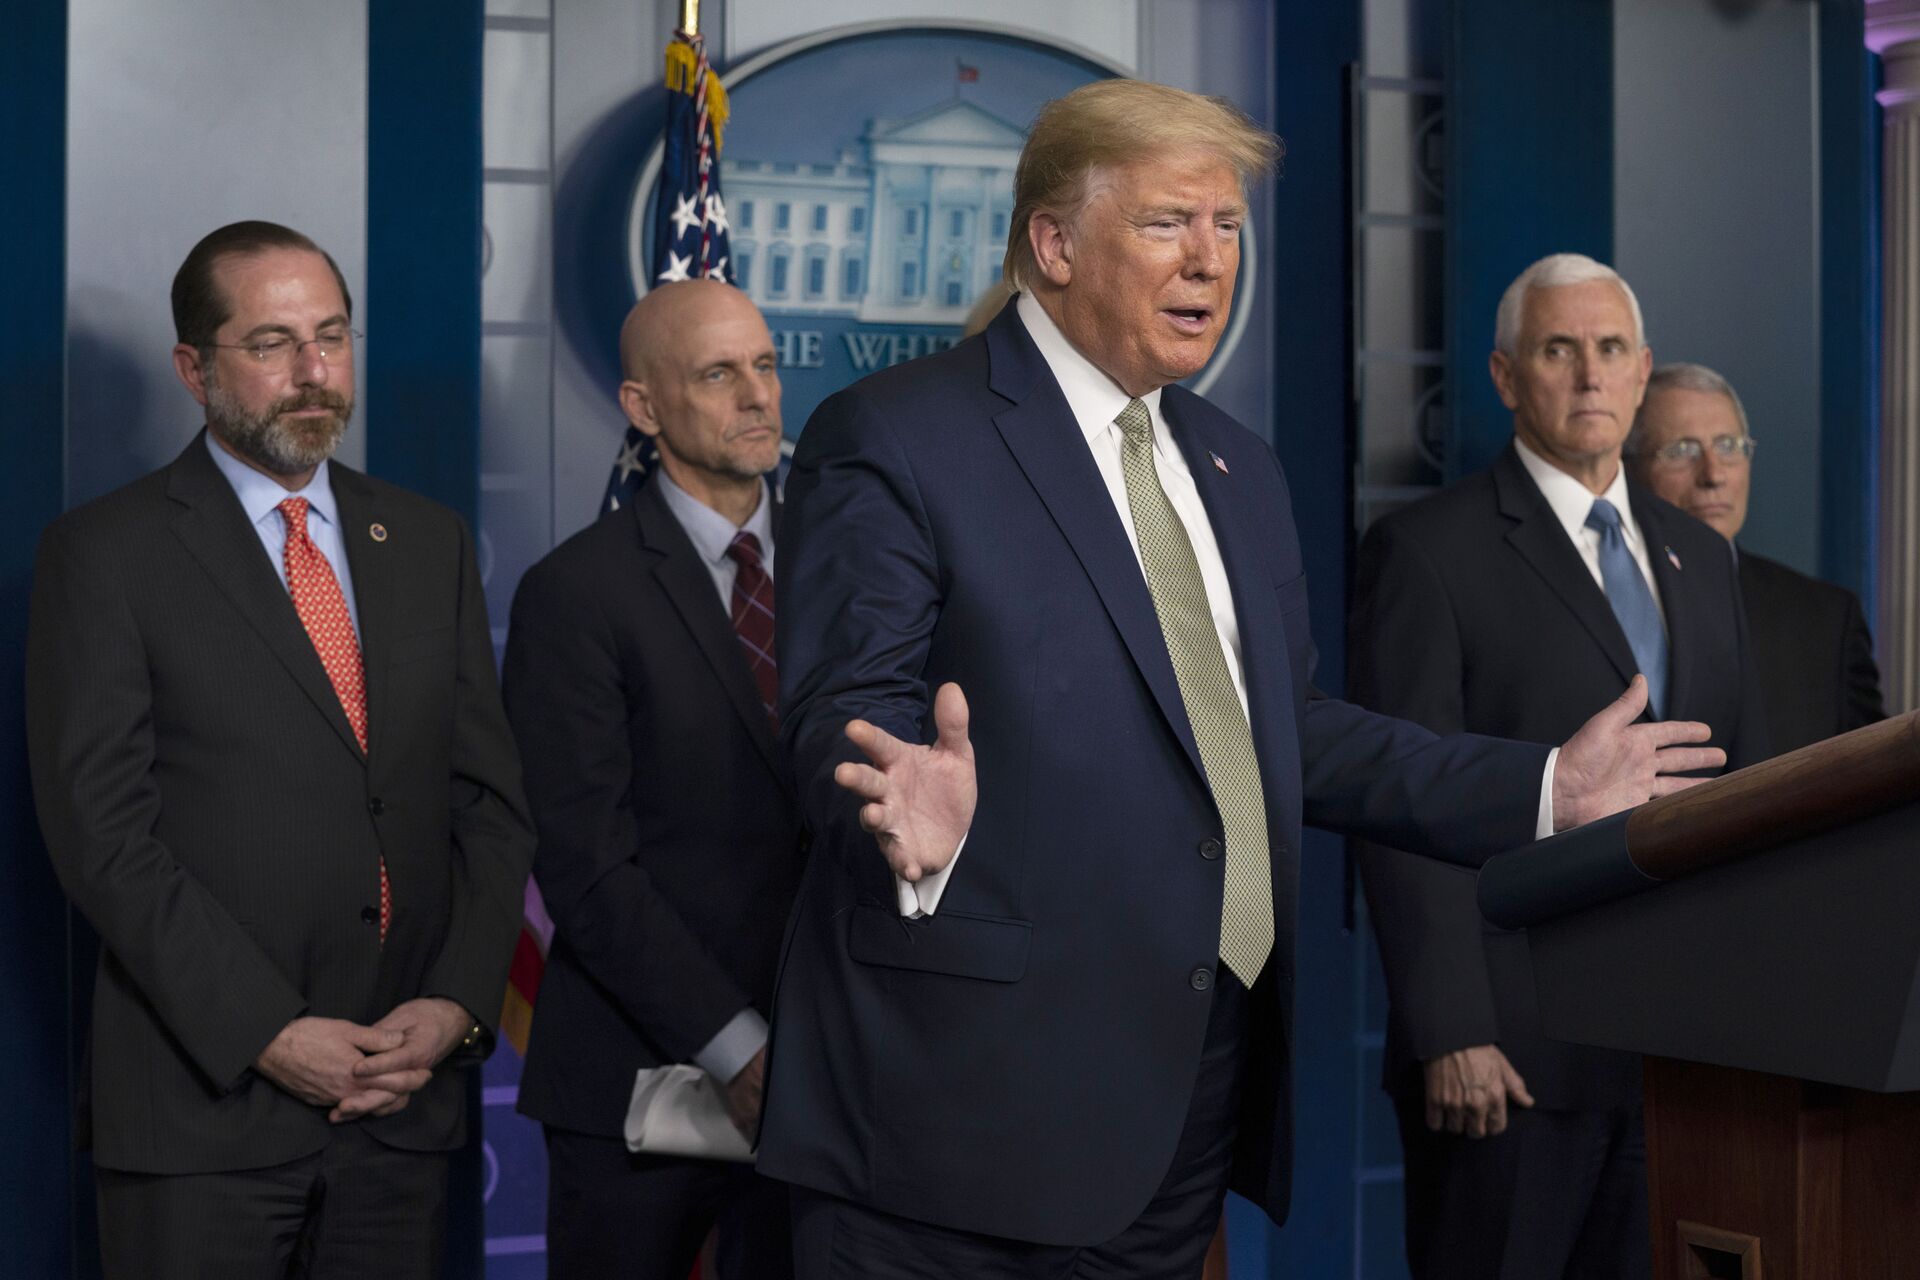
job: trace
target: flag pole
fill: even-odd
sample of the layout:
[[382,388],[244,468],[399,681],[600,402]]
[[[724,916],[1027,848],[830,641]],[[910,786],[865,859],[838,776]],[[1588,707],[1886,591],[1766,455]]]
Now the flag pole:
[[699,0],[681,0],[681,16],[680,29],[691,35],[699,34]]

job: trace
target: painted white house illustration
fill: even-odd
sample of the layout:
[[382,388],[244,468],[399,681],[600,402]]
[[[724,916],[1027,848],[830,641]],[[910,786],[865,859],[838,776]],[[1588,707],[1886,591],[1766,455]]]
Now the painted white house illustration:
[[1025,139],[1024,131],[973,103],[957,97],[903,119],[874,118],[861,139],[861,150],[844,149],[833,164],[723,159],[722,167],[736,282],[764,311],[783,315],[838,315],[876,323],[960,324],[975,298],[1000,276],[1011,208],[1015,164]]

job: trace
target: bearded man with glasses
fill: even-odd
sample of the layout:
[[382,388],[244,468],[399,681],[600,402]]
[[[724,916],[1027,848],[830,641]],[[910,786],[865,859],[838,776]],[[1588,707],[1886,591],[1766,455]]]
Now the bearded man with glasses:
[[55,520],[41,541],[29,623],[27,721],[37,812],[62,887],[102,938],[78,1128],[92,1137],[103,1264],[108,1277],[437,1276],[445,1231],[448,1153],[465,1139],[464,1073],[491,1045],[533,848],[518,762],[497,689],[491,638],[469,530],[451,511],[330,461],[353,413],[354,351],[349,291],[333,259],[297,230],[246,221],[215,230],[189,253],[173,283],[174,371],[205,413],[206,427],[169,466]]
[[[1771,749],[1783,752],[1883,719],[1885,714],[1871,638],[1859,599],[1848,590],[1807,576],[1735,544],[1739,579],[1760,681]],[[1722,375],[1701,365],[1676,363],[1655,368],[1625,451],[1633,479],[1707,524],[1733,544],[1747,517],[1755,445],[1740,398]]]

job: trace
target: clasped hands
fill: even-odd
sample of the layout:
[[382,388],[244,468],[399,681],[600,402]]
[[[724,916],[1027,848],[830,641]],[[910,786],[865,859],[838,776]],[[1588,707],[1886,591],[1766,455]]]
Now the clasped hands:
[[387,1116],[404,1109],[412,1094],[429,1083],[433,1068],[461,1043],[472,1024],[471,1015],[456,1001],[439,997],[423,997],[404,1002],[370,1026],[335,1018],[300,1017],[285,1025],[254,1063],[255,1069],[282,1089],[309,1104],[330,1107],[329,1121],[336,1124],[368,1116]]
[[[957,683],[940,686],[933,704],[937,738],[932,746],[906,742],[862,719],[849,722],[844,732],[871,763],[843,762],[835,768],[834,780],[864,802],[858,814],[862,828],[873,835],[892,871],[910,884],[946,868],[970,827],[977,801],[974,753],[968,736],[969,706]],[[1704,723],[1675,721],[1636,722],[1648,703],[1645,678],[1637,674],[1620,697],[1593,716],[1560,749],[1552,784],[1553,826],[1558,831],[1585,824],[1696,784],[1702,779],[1673,776],[1723,766],[1726,754],[1718,748],[1690,745],[1708,741],[1712,731]]]

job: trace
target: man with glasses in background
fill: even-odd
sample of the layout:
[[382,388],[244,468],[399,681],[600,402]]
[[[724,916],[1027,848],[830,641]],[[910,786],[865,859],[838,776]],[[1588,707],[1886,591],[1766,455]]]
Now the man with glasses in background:
[[205,412],[206,427],[169,466],[54,521],[40,543],[29,625],[27,720],[38,817],[62,887],[102,938],[78,1125],[94,1149],[102,1256],[108,1277],[437,1276],[445,1228],[447,1153],[465,1140],[465,1083],[448,1064],[478,1060],[492,1042],[533,848],[516,753],[499,699],[486,612],[469,532],[453,512],[330,461],[353,412],[355,356],[348,291],[334,260],[302,233],[267,222],[240,222],[210,233],[188,255],[173,283],[174,371]]
[[[1737,547],[1738,575],[1758,670],[1771,750],[1782,753],[1879,720],[1885,715],[1871,638],[1860,602],[1851,591],[1801,574],[1785,565]],[[1756,441],[1749,433],[1744,407],[1726,378],[1702,365],[1678,363],[1654,368],[1626,451],[1633,479],[1710,526],[1732,543],[1746,522]]]

